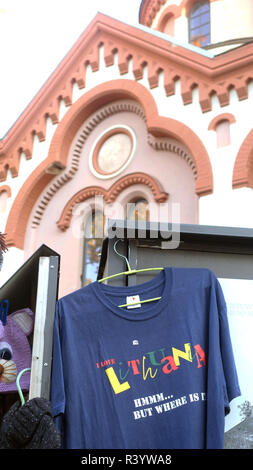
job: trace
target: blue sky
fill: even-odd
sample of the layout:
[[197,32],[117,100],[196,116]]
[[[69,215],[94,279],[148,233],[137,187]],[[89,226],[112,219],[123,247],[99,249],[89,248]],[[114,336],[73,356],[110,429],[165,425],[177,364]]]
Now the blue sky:
[[1,70],[0,77],[0,138],[4,137],[10,128],[73,45],[96,14],[100,12],[134,25],[138,23],[140,0],[24,0],[0,0],[0,66]]

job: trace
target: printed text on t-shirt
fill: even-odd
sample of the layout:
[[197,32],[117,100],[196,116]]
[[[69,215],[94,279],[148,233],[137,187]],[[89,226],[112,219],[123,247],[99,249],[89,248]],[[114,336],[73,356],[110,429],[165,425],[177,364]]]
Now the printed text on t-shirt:
[[[114,391],[115,395],[121,393],[131,388],[129,381],[131,376],[140,376],[141,374],[144,381],[148,378],[155,379],[156,375],[161,371],[167,375],[179,369],[180,363],[180,358],[186,361],[193,363],[193,359],[196,359],[197,368],[200,368],[206,365],[206,358],[205,353],[200,345],[196,344],[193,346],[194,354],[192,354],[192,350],[191,343],[184,343],[184,351],[176,348],[172,347],[172,355],[165,355],[165,348],[160,349],[157,351],[153,351],[146,353],[140,358],[129,360],[126,364],[122,362],[116,363],[115,359],[110,359],[118,368],[117,374],[115,371],[116,367],[109,367],[104,370]],[[157,358],[158,354],[162,354],[162,358],[159,363]],[[127,382],[125,379],[128,377]],[[100,362],[102,367],[102,362]],[[96,363],[98,368],[98,363]]]

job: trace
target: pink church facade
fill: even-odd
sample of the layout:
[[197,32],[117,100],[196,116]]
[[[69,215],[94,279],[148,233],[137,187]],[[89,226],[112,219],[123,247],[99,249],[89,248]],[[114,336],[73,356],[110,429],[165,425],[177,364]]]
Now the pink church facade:
[[[166,1],[142,0],[139,13],[139,25],[131,26],[101,14],[97,15],[5,137],[0,143],[0,231],[5,232],[9,249],[6,258],[6,266],[0,279],[1,284],[43,243],[61,254],[60,297],[79,288],[94,279],[101,241],[106,234],[106,223],[109,218],[137,217],[152,221],[172,221],[174,205],[180,207],[180,223],[249,227],[253,227],[251,210],[253,179],[253,132],[250,117],[253,97],[253,44],[250,40],[253,28],[253,13],[250,2],[245,2],[245,9],[241,12],[240,2],[221,0],[198,2],[182,0]],[[214,27],[215,19],[224,14],[224,35]],[[238,11],[248,19],[239,27],[236,22]],[[227,11],[229,2],[232,13],[228,22]]]

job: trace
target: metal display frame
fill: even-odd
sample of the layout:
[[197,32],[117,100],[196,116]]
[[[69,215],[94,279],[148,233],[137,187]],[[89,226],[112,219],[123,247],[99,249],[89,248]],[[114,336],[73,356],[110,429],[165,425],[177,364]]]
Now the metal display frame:
[[[236,272],[236,278],[243,279],[253,279],[253,229],[245,228],[184,224],[180,224],[180,239],[177,249],[164,248],[165,242],[172,238],[173,230],[173,224],[147,222],[143,223],[126,220],[109,219],[108,226],[107,242],[102,245],[101,260],[98,272],[98,279],[102,278],[105,272],[109,275],[125,270],[126,266],[124,259],[117,255],[114,250],[114,245],[117,238],[123,241],[118,245],[117,250],[128,258],[129,263],[132,269],[139,269],[143,267],[153,267],[163,265],[168,265],[190,267],[203,267],[211,269],[217,277],[234,278]],[[108,281],[112,285],[133,285],[155,277],[150,273],[144,275],[140,274],[116,278]]]
[[43,397],[49,400],[50,394],[51,372],[53,336],[53,328],[55,312],[55,305],[58,298],[59,273],[60,265],[60,255],[46,245],[42,245],[33,254],[5,283],[0,289],[0,299],[9,299],[9,314],[20,309],[29,307],[34,313],[34,328],[30,340],[32,351],[31,375],[29,393],[29,399],[37,397]]

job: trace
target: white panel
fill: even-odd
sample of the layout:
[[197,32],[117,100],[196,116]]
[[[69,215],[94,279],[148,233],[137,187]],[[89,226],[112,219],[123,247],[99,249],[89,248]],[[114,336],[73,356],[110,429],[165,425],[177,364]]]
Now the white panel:
[[44,333],[46,316],[48,291],[49,269],[50,257],[40,257],[39,262],[39,269],[37,293],[37,298],[35,314],[35,318],[32,353],[32,365],[30,386],[29,395],[29,399],[41,396],[41,392],[43,364],[44,342]]

